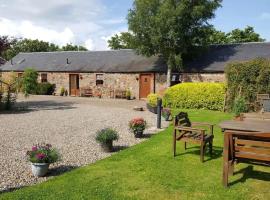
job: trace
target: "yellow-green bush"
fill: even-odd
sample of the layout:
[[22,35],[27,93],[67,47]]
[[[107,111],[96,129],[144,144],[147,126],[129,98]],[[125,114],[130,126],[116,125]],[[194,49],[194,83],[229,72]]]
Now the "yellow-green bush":
[[225,84],[221,83],[182,83],[171,87],[166,90],[163,100],[164,102],[164,106],[174,108],[197,109],[223,110],[223,107],[225,95]]
[[159,95],[154,93],[150,93],[147,97],[147,103],[153,107],[157,106],[157,101],[159,97]]

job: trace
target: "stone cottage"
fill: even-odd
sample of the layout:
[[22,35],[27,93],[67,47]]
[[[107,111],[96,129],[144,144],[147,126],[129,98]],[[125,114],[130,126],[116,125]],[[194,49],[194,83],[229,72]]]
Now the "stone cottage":
[[[148,94],[152,92],[162,93],[166,88],[166,75],[167,67],[165,62],[160,56],[146,57],[138,55],[132,50],[116,50],[114,51],[98,51],[76,52],[61,52],[21,53],[5,64],[0,67],[1,72],[3,77],[8,76],[13,72],[17,73],[19,77],[26,68],[35,68],[39,73],[39,82],[51,82],[56,85],[56,94],[59,94],[62,87],[66,89],[71,96],[77,96],[81,95],[84,88],[91,88],[94,94],[100,94],[105,97],[110,97],[115,96],[116,92],[130,90],[132,95],[138,99],[147,97]],[[183,82],[225,82],[225,76],[224,71],[227,64],[234,61],[246,61],[260,57],[270,59],[270,42],[261,43],[249,43],[222,45],[212,45],[205,53],[191,61],[184,61],[184,70],[178,73],[172,74],[172,84]]]
[[11,75],[11,73],[16,73],[20,77],[26,68],[33,68],[39,72],[39,82],[48,82],[56,85],[56,94],[60,93],[61,88],[65,88],[71,96],[81,96],[83,90],[89,88],[93,91],[94,96],[101,94],[104,97],[112,97],[120,92],[124,94],[126,90],[131,90],[131,96],[137,98],[146,98],[149,93],[154,92],[159,92],[166,89],[166,65],[162,58],[158,56],[149,57],[149,58],[135,54],[133,50],[118,50],[114,51],[97,51],[75,52],[46,52],[24,53],[20,53],[11,60],[1,67],[2,75],[3,78]]

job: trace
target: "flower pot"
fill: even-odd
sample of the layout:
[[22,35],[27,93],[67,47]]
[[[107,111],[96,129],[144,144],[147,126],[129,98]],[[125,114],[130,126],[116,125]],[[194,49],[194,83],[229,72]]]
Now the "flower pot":
[[46,175],[48,171],[49,165],[49,163],[31,163],[32,172],[34,176],[38,177],[42,177]]
[[234,119],[236,121],[243,121],[241,116],[235,116]]
[[105,143],[101,143],[101,149],[102,147],[103,151],[108,152],[112,152],[113,148],[113,144],[112,146],[113,141],[108,141]]
[[147,109],[151,112],[155,114],[157,114],[157,106],[154,107],[150,105],[147,103]]
[[133,132],[135,137],[137,138],[141,138],[143,136],[143,132],[145,131],[141,130],[134,130],[134,132]]

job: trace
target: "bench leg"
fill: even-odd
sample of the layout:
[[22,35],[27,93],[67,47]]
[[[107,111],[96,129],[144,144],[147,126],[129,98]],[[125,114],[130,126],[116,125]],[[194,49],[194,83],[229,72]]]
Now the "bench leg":
[[184,142],[184,147],[185,151],[187,148],[187,144],[188,143]]
[[228,182],[229,170],[229,147],[230,149],[229,144],[229,138],[228,134],[224,134],[224,140],[223,157],[223,186],[226,187],[228,186]]
[[206,144],[202,143],[200,149],[200,158],[201,162],[204,162],[204,157],[205,145]]

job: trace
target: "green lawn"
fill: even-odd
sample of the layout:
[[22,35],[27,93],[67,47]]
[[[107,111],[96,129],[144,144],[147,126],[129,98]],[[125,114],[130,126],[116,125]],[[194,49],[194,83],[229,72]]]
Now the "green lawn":
[[[2,194],[0,199],[107,199],[111,200],[132,199],[160,200],[171,199],[237,199],[270,199],[270,168],[259,166],[251,166],[244,164],[238,164],[235,170],[237,175],[230,177],[231,186],[227,189],[223,188],[222,183],[222,144],[223,136],[217,125],[215,129],[214,150],[214,155],[212,160],[207,154],[205,163],[200,162],[198,146],[189,146],[189,149],[184,153],[183,143],[178,143],[178,156],[173,159],[172,152],[172,127],[158,134],[147,141],[88,166],[74,170],[70,172],[41,184],[21,189],[15,192]],[[217,124],[223,120],[230,119],[231,115],[218,112],[207,111],[189,110],[188,113],[193,121],[207,121]]]

